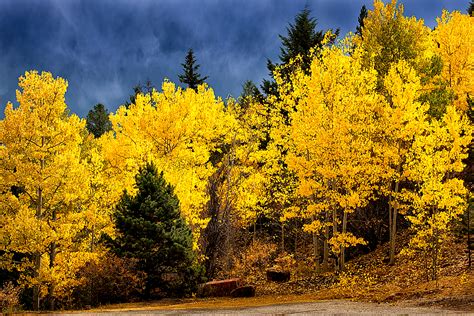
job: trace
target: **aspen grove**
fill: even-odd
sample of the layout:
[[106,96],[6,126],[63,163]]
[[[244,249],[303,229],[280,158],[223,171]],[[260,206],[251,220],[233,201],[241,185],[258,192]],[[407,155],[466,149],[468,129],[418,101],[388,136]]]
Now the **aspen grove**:
[[[136,94],[132,103],[121,106],[109,116],[112,129],[97,137],[87,131],[85,120],[70,112],[65,102],[67,81],[48,72],[27,71],[19,79],[15,103],[7,103],[0,127],[0,269],[12,273],[34,309],[74,306],[79,297],[91,295],[94,275],[84,273],[114,260],[116,266],[123,265],[130,277],[125,283],[139,282],[133,259],[115,258],[105,240],[114,240],[120,233],[113,218],[124,192],[132,196],[137,193],[136,175],[151,162],[172,187],[179,202],[180,214],[192,233],[193,264],[203,266],[208,280],[223,275],[235,267],[239,253],[253,243],[270,243],[286,254],[297,252],[303,241],[311,247],[299,260],[307,263],[313,273],[341,272],[357,251],[386,241],[390,244],[387,264],[394,264],[400,256],[423,258],[428,278],[435,280],[444,259],[442,253],[468,206],[470,191],[464,182],[463,172],[473,143],[474,57],[474,18],[459,12],[442,12],[434,29],[428,28],[421,19],[403,16],[403,5],[376,0],[359,33],[340,38],[329,30],[325,35],[321,47],[314,47],[304,58],[300,55],[275,67],[273,75],[277,89],[274,94],[243,96],[237,99],[222,99],[205,83],[194,88],[183,88],[166,79],[158,89]],[[375,241],[362,231],[360,221],[370,221],[375,204],[382,210],[378,217],[383,236]],[[410,242],[401,250],[398,245],[400,225],[409,232]]]

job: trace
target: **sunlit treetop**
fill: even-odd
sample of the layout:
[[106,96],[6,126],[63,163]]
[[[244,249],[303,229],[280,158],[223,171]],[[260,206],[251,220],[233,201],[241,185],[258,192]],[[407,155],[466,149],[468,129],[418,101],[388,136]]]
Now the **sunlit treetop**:
[[434,30],[433,35],[436,46],[436,51],[441,57],[443,64],[442,76],[454,93],[455,98],[454,103],[456,107],[464,111],[468,108],[467,98],[474,98],[474,18],[456,11],[451,13],[443,11],[442,16],[437,19],[438,24]]
[[[414,68],[421,69],[426,61],[432,57],[430,37],[429,36],[430,29],[424,25],[424,21],[415,17],[407,17],[403,15],[404,9],[402,4],[397,4],[396,0],[390,2],[385,4],[380,0],[375,0],[373,10],[369,10],[366,18],[363,20],[364,24],[361,35],[355,37],[355,43],[362,48],[366,53],[364,59],[366,65],[372,64],[381,79],[387,74],[391,64],[400,60],[407,60]],[[383,84],[379,81],[379,87]]]

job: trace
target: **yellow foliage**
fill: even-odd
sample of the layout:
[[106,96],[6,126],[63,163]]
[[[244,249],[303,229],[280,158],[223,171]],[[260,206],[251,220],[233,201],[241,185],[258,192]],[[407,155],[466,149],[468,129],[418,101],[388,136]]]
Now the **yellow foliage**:
[[330,246],[331,244],[331,249],[335,254],[339,254],[342,248],[350,248],[348,247],[359,245],[364,245],[368,243],[362,238],[359,238],[355,236],[351,233],[336,233],[329,241]]
[[[327,214],[334,212],[338,214],[349,213],[365,206],[374,194],[378,180],[383,169],[379,161],[380,157],[371,153],[379,149],[375,141],[382,128],[378,117],[373,114],[383,110],[384,100],[376,89],[376,71],[363,69],[360,58],[347,56],[345,48],[329,47],[323,49],[319,58],[315,58],[311,65],[311,72],[308,76],[302,72],[294,72],[291,83],[291,89],[282,90],[282,102],[286,108],[295,108],[291,115],[291,125],[287,128],[290,138],[282,141],[289,150],[286,160],[288,167],[298,175],[298,194],[303,198],[308,200],[308,204],[302,211],[302,216],[312,221],[304,226],[304,231],[320,233],[326,225]],[[360,56],[361,50],[355,50],[352,56]],[[335,247],[341,243],[331,243]]]
[[433,271],[432,277],[436,279],[440,249],[449,236],[453,222],[459,219],[466,207],[466,198],[467,190],[464,186],[463,181],[452,175],[463,170],[464,166],[463,161],[467,156],[468,147],[472,140],[473,128],[466,116],[453,106],[448,107],[446,113],[441,120],[433,119],[423,132],[415,140],[407,163],[409,171],[409,179],[417,184],[416,190],[410,195],[411,213],[407,217],[410,221],[415,234],[410,242],[410,246],[404,253],[424,253],[431,258],[431,262],[427,268]]
[[[64,97],[68,83],[61,78],[54,78],[50,73],[31,71],[20,77],[17,98],[19,104],[16,108],[10,102],[6,107],[4,120],[0,121],[0,173],[2,180],[0,184],[0,218],[3,226],[0,235],[0,245],[2,252],[2,268],[20,272],[20,283],[26,287],[37,286],[42,296],[46,295],[47,287],[53,296],[65,291],[75,282],[74,275],[94,254],[88,254],[89,246],[88,233],[84,234],[84,229],[91,218],[85,210],[87,197],[90,189],[88,162],[83,160],[84,150],[83,146],[85,121],[74,115],[68,115]],[[13,253],[26,255],[20,262],[13,260]]]
[[474,19],[468,15],[455,11],[451,13],[443,11],[441,17],[437,19],[437,25],[432,33],[437,47],[436,51],[441,57],[443,64],[442,76],[454,93],[455,97],[454,103],[457,108],[466,112],[468,106],[467,97],[473,98],[474,92]]
[[101,146],[105,161],[109,167],[107,172],[112,181],[121,185],[116,188],[120,192],[125,189],[133,193],[134,177],[141,165],[152,160],[160,170],[164,171],[165,179],[175,186],[175,192],[180,200],[181,212],[193,231],[196,249],[201,229],[205,227],[208,221],[204,212],[208,197],[206,191],[207,181],[215,169],[210,160],[211,153],[216,150],[220,140],[224,139],[230,120],[224,111],[224,103],[215,97],[213,91],[204,85],[200,86],[197,90],[176,88],[172,82],[163,82],[162,92],[154,91],[150,94],[138,94],[135,103],[128,107],[122,106],[110,118],[114,129],[100,139]]
[[[202,231],[209,221],[210,195],[217,196],[231,225],[248,226],[264,215],[271,220],[297,219],[304,231],[328,243],[332,252],[344,258],[344,249],[366,243],[346,230],[352,213],[359,212],[381,194],[389,197],[390,219],[401,213],[410,221],[414,236],[404,253],[431,256],[430,268],[436,273],[440,249],[449,237],[451,227],[465,209],[467,189],[457,176],[463,169],[468,147],[472,142],[473,127],[466,115],[469,100],[474,95],[474,19],[458,12],[443,12],[432,32],[421,19],[403,16],[403,6],[394,1],[374,0],[374,10],[368,12],[361,35],[346,38],[336,45],[330,45],[333,34],[325,34],[324,48],[315,53],[309,70],[300,70],[301,55],[275,71],[278,96],[268,96],[262,104],[248,96],[244,105],[229,99],[226,105],[206,84],[194,89],[182,89],[167,81],[162,84],[160,91],[137,95],[133,105],[120,107],[110,118],[114,129],[96,140],[86,134],[84,120],[68,113],[64,97],[68,82],[49,73],[27,72],[19,79],[18,106],[8,103],[0,125],[0,268],[19,271],[22,287],[35,287],[43,298],[48,292],[59,298],[71,297],[71,289],[81,284],[75,275],[88,262],[96,262],[102,249],[96,249],[98,236],[103,232],[114,236],[110,215],[125,190],[134,193],[135,174],[146,162],[153,162],[175,188],[183,216],[193,231],[195,250]],[[272,244],[254,244],[237,260],[234,272],[240,274],[251,272],[259,277],[273,259],[277,247]],[[359,282],[371,283],[371,276],[342,275],[338,285],[351,289]],[[435,102],[442,103],[439,119],[427,115]],[[450,93],[424,98],[426,93],[447,86]],[[295,266],[294,257],[288,255],[280,258],[280,264]],[[441,73],[425,70],[440,59],[442,63]],[[13,253],[24,255],[22,261],[14,260]],[[443,109],[453,94],[453,102]]]
[[407,61],[411,66],[417,69],[421,69],[432,56],[432,44],[429,37],[430,29],[424,25],[424,20],[413,17],[405,17],[403,14],[404,9],[402,4],[397,4],[397,0],[392,0],[386,4],[380,0],[374,0],[374,9],[368,11],[368,15],[364,20],[364,25],[361,36],[354,37],[355,44],[364,50],[363,59],[365,65],[374,67],[378,74],[380,79],[383,79],[388,72],[393,63],[403,60]]

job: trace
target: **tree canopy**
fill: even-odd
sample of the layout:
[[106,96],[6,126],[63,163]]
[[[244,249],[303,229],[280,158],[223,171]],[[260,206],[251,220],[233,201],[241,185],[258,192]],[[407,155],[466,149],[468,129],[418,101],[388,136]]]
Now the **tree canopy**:
[[[337,41],[334,33],[318,31],[316,20],[307,7],[294,18],[282,39],[279,64],[268,63],[272,78],[262,94],[251,80],[244,83],[241,98],[219,98],[201,76],[192,49],[188,53],[180,81],[188,86],[181,87],[166,79],[156,89],[150,84],[136,88],[129,101],[110,114],[102,104],[97,104],[83,120],[69,111],[66,102],[67,81],[48,72],[28,71],[18,79],[17,104],[7,103],[0,127],[0,300],[8,287],[19,288],[25,309],[76,308],[118,300],[132,300],[196,294],[196,285],[204,279],[238,277],[253,285],[264,281],[266,268],[292,270],[297,285],[332,285],[347,293],[406,287],[421,279],[436,280],[455,262],[461,284],[466,277],[460,258],[448,255],[464,246],[465,226],[458,224],[472,213],[474,32],[474,18],[460,12],[441,12],[432,30],[420,19],[404,16],[402,4],[375,0],[372,9],[361,8],[357,32]],[[374,250],[364,271],[353,257]],[[399,269],[406,265],[407,281],[400,281]],[[385,274],[382,282],[373,272],[375,266]],[[275,289],[274,284],[263,289]]]

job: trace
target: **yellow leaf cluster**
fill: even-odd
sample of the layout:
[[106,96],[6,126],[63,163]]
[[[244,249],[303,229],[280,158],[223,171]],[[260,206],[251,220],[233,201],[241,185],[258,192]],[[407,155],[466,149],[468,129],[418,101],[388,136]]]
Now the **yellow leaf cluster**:
[[[0,244],[2,255],[2,268],[20,271],[20,282],[26,287],[36,286],[43,297],[47,288],[52,289],[58,293],[68,290],[75,283],[74,274],[93,256],[90,236],[91,228],[102,211],[101,207],[90,201],[92,177],[99,177],[99,173],[85,157],[88,148],[85,144],[85,121],[74,115],[68,115],[64,97],[67,87],[67,82],[61,78],[55,78],[48,72],[38,73],[32,70],[20,78],[17,99],[19,104],[16,108],[10,102],[6,107],[4,120],[0,121],[0,213],[1,228],[0,237]],[[110,219],[106,216],[102,216],[101,223],[96,229],[95,234],[99,234],[102,228],[110,227]],[[24,256],[21,261],[14,260],[13,254]],[[96,199],[101,198],[98,193]]]
[[124,189],[134,193],[134,177],[140,167],[149,161],[153,161],[159,169],[163,171],[166,180],[172,184],[179,199],[183,216],[193,230],[196,248],[201,228],[205,227],[208,221],[204,210],[209,196],[206,192],[208,179],[215,169],[210,160],[211,154],[218,149],[219,142],[226,137],[230,119],[224,110],[224,103],[214,96],[213,90],[201,85],[198,90],[177,88],[172,82],[163,82],[162,92],[153,91],[149,94],[138,94],[135,103],[127,107],[123,106],[110,116],[114,129],[100,139],[103,156],[109,167],[108,171],[112,181],[122,184],[120,191]]
[[436,49],[436,53],[440,55],[443,65],[442,76],[454,93],[455,97],[454,103],[457,108],[466,112],[468,106],[467,99],[469,97],[473,98],[474,92],[474,22],[473,18],[457,11],[451,13],[443,11],[442,16],[436,19],[438,23],[433,32],[433,37]]

